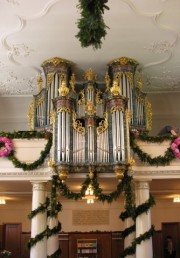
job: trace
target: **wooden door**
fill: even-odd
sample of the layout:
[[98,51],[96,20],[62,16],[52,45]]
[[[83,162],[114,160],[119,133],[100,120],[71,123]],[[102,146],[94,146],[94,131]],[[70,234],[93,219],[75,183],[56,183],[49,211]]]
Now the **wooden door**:
[[59,257],[64,258],[69,258],[69,237],[68,233],[60,233],[59,236],[59,246],[61,250],[61,256]]
[[165,242],[167,236],[171,236],[173,240],[174,245],[176,250],[176,258],[180,258],[180,223],[178,222],[175,222],[171,223],[162,223],[162,232],[163,240],[163,244],[164,246]]
[[27,244],[31,236],[31,234],[29,233],[22,233],[21,236],[21,258],[29,258],[30,256],[30,252],[27,246]]
[[3,249],[10,251],[12,253],[12,257],[14,258],[18,258],[21,257],[21,232],[22,224],[20,223],[5,223],[7,224],[3,224]]

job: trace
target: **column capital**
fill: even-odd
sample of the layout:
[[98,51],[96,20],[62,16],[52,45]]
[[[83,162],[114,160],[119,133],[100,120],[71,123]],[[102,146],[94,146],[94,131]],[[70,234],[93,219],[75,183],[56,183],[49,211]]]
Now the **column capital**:
[[33,187],[32,186],[33,191],[45,191],[46,190],[47,182],[49,181],[31,181],[31,183]]
[[149,181],[136,181],[135,183],[137,191],[139,189],[149,189]]

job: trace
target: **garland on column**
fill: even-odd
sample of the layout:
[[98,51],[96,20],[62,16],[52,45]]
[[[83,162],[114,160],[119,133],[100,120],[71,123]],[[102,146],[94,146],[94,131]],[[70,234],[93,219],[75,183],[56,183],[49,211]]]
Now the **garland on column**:
[[[155,203],[154,198],[150,195],[149,199],[144,203],[140,205],[136,208],[133,201],[133,193],[132,189],[131,184],[132,177],[131,177],[127,175],[127,179],[130,183],[125,186],[125,199],[126,203],[125,208],[126,210],[120,214],[120,219],[123,221],[128,218],[131,217],[134,222],[135,223],[136,218],[142,214],[143,213],[148,211]],[[129,247],[125,248],[121,255],[121,258],[123,258],[129,255],[131,255],[135,254],[137,244],[140,244],[141,242],[151,238],[154,232],[154,226],[152,225],[150,229],[148,231],[136,238],[134,240]],[[135,224],[127,228],[121,233],[121,237],[125,238],[136,230],[136,226]]]
[[[53,183],[54,177],[53,175],[52,179],[51,194],[50,210],[49,208],[47,215],[47,216],[51,218],[56,218],[57,220],[58,213],[62,210],[62,206],[60,202],[57,201],[57,190]],[[58,220],[58,225],[51,229],[48,226],[47,229],[47,236],[48,238],[54,235],[57,235],[61,229],[61,224]],[[59,258],[61,254],[61,249],[59,248],[52,254],[47,256],[47,258]]]
[[[62,205],[58,202],[56,200],[56,189],[53,189],[51,192],[51,207],[49,211],[48,208],[50,204],[50,199],[48,198],[46,198],[46,202],[44,204],[40,204],[39,207],[32,211],[28,216],[29,219],[33,219],[37,214],[42,213],[47,213],[47,216],[53,217],[57,217],[59,211],[60,212],[62,208]],[[44,239],[44,237],[46,237],[48,238],[52,236],[57,234],[61,229],[61,224],[62,223],[58,222],[58,225],[51,229],[50,229],[48,225],[45,230],[42,232],[38,234],[33,238],[30,238],[27,245],[29,249],[30,249],[40,241]],[[55,258],[59,257],[60,253],[61,255],[61,250],[59,249],[55,251],[55,253],[47,257]]]

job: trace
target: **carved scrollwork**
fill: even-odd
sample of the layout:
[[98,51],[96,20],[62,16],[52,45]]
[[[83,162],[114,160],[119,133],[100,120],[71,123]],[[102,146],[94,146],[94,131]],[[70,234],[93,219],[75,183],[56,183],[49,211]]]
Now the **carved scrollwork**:
[[99,135],[108,129],[108,114],[109,113],[105,112],[105,116],[104,120],[103,120],[100,122],[98,127],[97,128],[97,134]]
[[151,104],[148,100],[147,97],[145,101],[146,113],[146,128],[149,132],[152,128],[152,108]]
[[34,129],[34,115],[35,105],[34,98],[29,106],[27,117],[28,115],[28,126],[30,131],[33,131]]
[[79,120],[76,120],[76,114],[73,110],[73,129],[77,131],[79,133],[83,135],[85,135],[85,129],[82,124]]
[[79,94],[80,98],[78,101],[78,105],[82,105],[85,104],[85,95],[84,90],[85,89],[81,90]]
[[102,98],[101,95],[102,97],[102,92],[98,89],[96,92],[96,103],[98,104],[102,104],[103,102]]
[[111,113],[118,111],[120,111],[124,112],[124,107],[120,106],[115,106],[111,108]]

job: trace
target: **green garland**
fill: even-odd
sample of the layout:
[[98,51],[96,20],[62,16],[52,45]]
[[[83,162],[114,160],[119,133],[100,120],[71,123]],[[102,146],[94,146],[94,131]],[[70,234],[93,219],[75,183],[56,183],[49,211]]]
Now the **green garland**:
[[135,224],[133,225],[128,228],[127,228],[123,231],[121,233],[122,238],[125,238],[132,233],[135,232],[136,228],[136,225]]
[[104,20],[102,14],[104,14],[104,9],[109,10],[109,7],[105,4],[109,1],[107,0],[95,0],[97,1],[91,0],[79,0],[79,3],[78,8],[80,9],[81,13],[81,17],[78,21],[78,27],[79,31],[76,36],[79,40],[81,42],[81,46],[83,47],[87,47],[91,45],[96,49],[101,48],[102,41],[100,39],[105,38],[106,34],[106,28],[109,28],[105,25]]
[[31,212],[28,216],[29,219],[31,219],[37,215],[39,213],[43,213],[47,211],[47,207],[48,207],[50,202],[49,198],[46,198],[46,202],[44,204],[40,204],[38,208],[32,211]]
[[13,163],[13,164],[16,168],[20,168],[24,170],[25,171],[29,171],[37,169],[37,168],[43,164],[49,153],[52,145],[52,134],[47,132],[41,132],[31,131],[27,132],[23,131],[24,132],[18,131],[20,132],[16,132],[10,133],[0,132],[0,136],[2,137],[6,137],[10,139],[29,139],[27,140],[34,139],[40,139],[44,138],[49,140],[48,141],[46,145],[44,150],[42,151],[41,152],[39,159],[31,163],[22,162],[18,160],[15,156],[15,152],[13,149],[7,158]]
[[44,231],[38,234],[33,238],[30,238],[27,244],[27,246],[29,249],[33,247],[32,246],[36,245],[37,243],[38,242],[42,240],[43,240],[43,238],[47,236],[47,232],[46,234],[47,230],[47,227]]
[[169,164],[175,157],[170,147],[168,148],[167,149],[164,156],[161,156],[161,155],[154,158],[153,158],[149,155],[141,150],[140,148],[135,141],[137,139],[139,139],[143,141],[150,142],[159,143],[164,141],[165,140],[171,140],[171,144],[173,142],[176,137],[167,135],[163,136],[157,136],[151,137],[144,134],[140,134],[137,138],[133,133],[130,133],[130,144],[132,149],[138,156],[141,161],[144,162],[148,163],[150,165],[155,166],[164,166]]
[[136,247],[139,244],[143,241],[144,241],[151,238],[153,235],[155,231],[154,228],[153,224],[150,229],[148,231],[143,234],[142,234],[133,241],[131,246],[125,249],[124,250],[122,254],[121,253],[121,258],[123,258],[129,255],[133,255],[135,253]]
[[61,249],[59,249],[52,254],[52,255],[46,257],[49,258],[59,258],[62,252]]
[[152,195],[150,195],[149,199],[144,203],[140,205],[136,208],[135,214],[135,218],[136,218],[143,213],[148,211],[154,204],[155,206],[155,201]]
[[124,176],[121,182],[118,183],[116,190],[107,195],[102,193],[102,190],[99,185],[96,174],[94,174],[94,178],[92,179],[89,178],[89,175],[82,184],[80,191],[81,192],[76,193],[71,191],[65,183],[61,181],[58,175],[54,175],[52,178],[52,188],[55,189],[57,189],[56,188],[60,190],[62,196],[66,197],[68,199],[78,200],[83,198],[85,196],[85,192],[89,185],[90,183],[92,186],[94,191],[94,195],[98,198],[97,199],[103,202],[108,201],[106,202],[111,203],[112,201],[117,199],[123,191],[126,185],[126,188],[129,182],[129,176],[127,175],[127,171],[125,171]]

